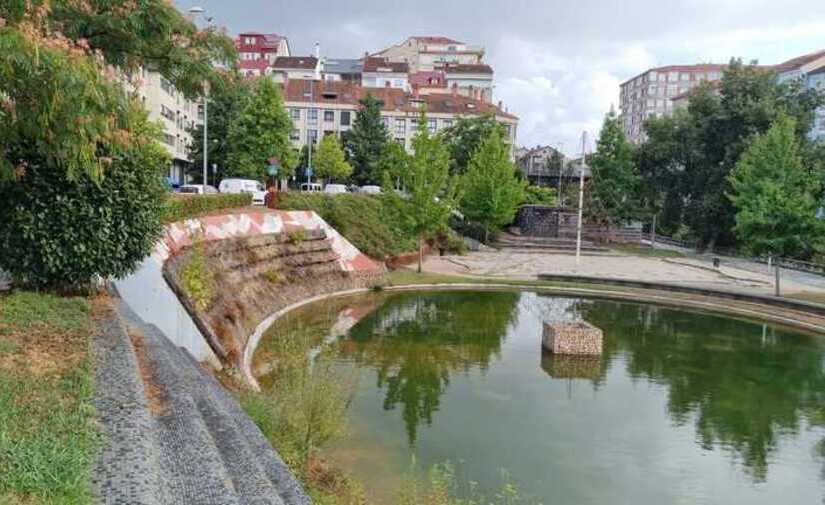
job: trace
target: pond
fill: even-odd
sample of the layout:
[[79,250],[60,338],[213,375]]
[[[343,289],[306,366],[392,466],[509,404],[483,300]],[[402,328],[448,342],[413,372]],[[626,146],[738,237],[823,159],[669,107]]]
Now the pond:
[[[324,455],[364,483],[373,503],[387,503],[414,460],[420,468],[450,460],[462,478],[477,482],[482,490],[497,490],[505,470],[525,496],[547,504],[780,503],[821,504],[825,495],[825,338],[762,323],[654,305],[552,296],[526,292],[382,292],[324,302],[298,309],[276,323],[256,355],[255,366],[266,388],[267,341],[300,331],[320,341],[334,342],[336,366],[358,377],[348,414],[349,434],[326,449]],[[553,356],[541,350],[542,320],[584,320],[604,330],[603,355],[593,358]]]

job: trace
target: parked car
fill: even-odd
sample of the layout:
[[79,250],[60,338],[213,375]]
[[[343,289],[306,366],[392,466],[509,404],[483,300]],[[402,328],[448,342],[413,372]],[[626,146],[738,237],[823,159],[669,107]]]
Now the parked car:
[[324,188],[324,193],[334,194],[347,193],[348,191],[346,185],[342,184],[327,184]]
[[366,185],[360,187],[358,192],[360,193],[367,194],[380,194],[382,190],[380,186],[372,185]]
[[323,188],[322,188],[321,184],[315,183],[302,183],[299,189],[303,192],[321,192]]
[[219,192],[214,186],[208,185],[205,186],[205,192],[203,184],[187,184],[185,185],[181,185],[177,190],[178,193],[187,194],[215,194]]
[[231,178],[229,179],[223,179],[219,185],[219,189],[221,193],[235,194],[240,193],[248,193],[252,194],[252,201],[253,205],[264,205],[266,193],[264,185],[258,181],[247,179],[239,179]]

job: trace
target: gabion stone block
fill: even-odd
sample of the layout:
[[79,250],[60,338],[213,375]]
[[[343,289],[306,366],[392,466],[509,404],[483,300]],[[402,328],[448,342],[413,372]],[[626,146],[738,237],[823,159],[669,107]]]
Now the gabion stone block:
[[582,355],[596,355],[602,353],[602,347],[603,335],[602,330],[586,322],[568,322],[552,321],[543,323],[542,346],[548,351],[555,354]]

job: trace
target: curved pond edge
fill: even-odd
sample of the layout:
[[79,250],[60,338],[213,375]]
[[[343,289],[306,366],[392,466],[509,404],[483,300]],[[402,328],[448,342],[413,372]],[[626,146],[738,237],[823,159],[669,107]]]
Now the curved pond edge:
[[[825,306],[806,302],[774,297],[661,283],[597,278],[593,277],[539,275],[539,280],[593,284],[593,288],[509,283],[443,283],[385,286],[380,290],[385,292],[402,291],[524,291],[659,304],[679,308],[687,307],[714,313],[752,318],[825,335]],[[288,313],[303,306],[329,299],[374,292],[372,288],[358,288],[311,297],[278,310],[260,322],[248,340],[242,358],[242,375],[252,388],[259,391],[260,387],[252,372],[252,359],[264,334],[276,321]],[[625,291],[604,288],[611,286],[632,288],[636,291]],[[814,321],[804,321],[788,311],[796,312],[798,316],[812,316]],[[702,298],[674,297],[675,293]],[[767,312],[766,309],[778,309],[786,312]],[[738,306],[729,303],[738,302]]]

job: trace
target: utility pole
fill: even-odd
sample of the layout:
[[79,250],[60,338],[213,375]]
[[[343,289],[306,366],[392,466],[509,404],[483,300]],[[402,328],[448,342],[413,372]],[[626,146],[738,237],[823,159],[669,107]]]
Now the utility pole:
[[[308,185],[311,181],[312,169],[312,151],[314,139],[315,138],[309,137],[309,129],[308,131],[308,151],[307,174],[307,181]],[[307,110],[312,110],[314,102],[314,79],[310,79],[310,109]],[[317,136],[317,125],[318,119],[316,110],[316,138]],[[307,188],[308,192],[310,190],[309,185]]]
[[203,135],[204,139],[203,154],[203,193],[206,194],[206,190],[208,183],[207,177],[208,165],[208,103],[209,85],[208,81],[204,81],[204,95],[203,99],[204,105],[204,120]]
[[581,249],[583,218],[583,204],[584,182],[584,171],[586,159],[585,153],[587,133],[586,131],[582,133],[582,155],[580,167],[579,204],[578,213],[577,232],[576,255],[576,265],[580,264]]

